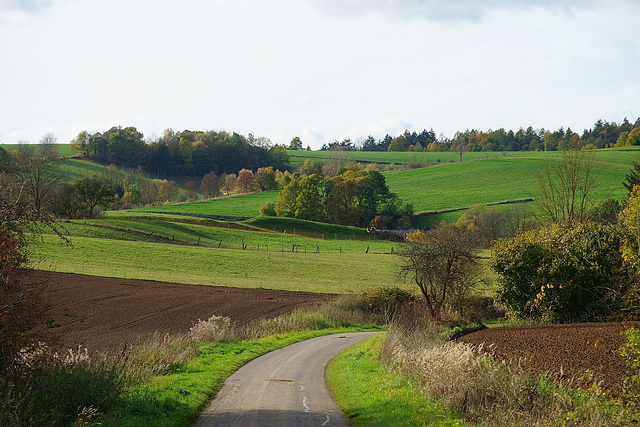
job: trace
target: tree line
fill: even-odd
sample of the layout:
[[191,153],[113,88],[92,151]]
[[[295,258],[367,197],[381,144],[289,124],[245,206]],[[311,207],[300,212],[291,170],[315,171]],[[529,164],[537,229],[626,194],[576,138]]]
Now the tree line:
[[[570,128],[564,129],[562,126],[559,130],[535,129],[530,126],[525,129],[521,128],[517,131],[501,129],[483,131],[474,129],[456,132],[452,138],[448,138],[443,135],[437,136],[433,129],[418,132],[406,130],[400,135],[394,137],[388,134],[378,141],[371,135],[359,142],[355,142],[348,138],[323,144],[321,150],[348,151],[400,151],[423,152],[452,151],[456,152],[469,151],[549,151],[565,150],[572,147],[585,148],[604,148],[640,145],[640,118],[631,124],[626,118],[620,123],[597,120],[592,128],[584,130],[581,135]],[[288,149],[302,149],[302,142],[297,138],[291,142]]]
[[252,170],[269,166],[285,170],[288,166],[288,156],[285,147],[272,144],[268,138],[254,136],[250,134],[246,137],[235,132],[197,131],[185,130],[179,133],[167,128],[158,139],[145,140],[143,134],[134,127],[125,127],[117,126],[103,132],[91,133],[82,130],[72,141],[70,145],[71,150],[89,159],[126,168],[140,168],[144,171],[162,176],[186,176],[203,175],[211,172],[219,174],[236,173],[244,168]]

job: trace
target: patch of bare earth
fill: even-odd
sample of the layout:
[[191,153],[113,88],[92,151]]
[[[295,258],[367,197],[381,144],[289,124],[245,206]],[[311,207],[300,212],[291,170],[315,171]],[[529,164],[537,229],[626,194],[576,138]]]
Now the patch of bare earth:
[[313,305],[333,299],[337,295],[255,289],[245,289],[188,285],[150,281],[109,278],[62,273],[42,272],[34,272],[37,278],[44,279],[49,286],[43,297],[44,301],[51,306],[51,315],[60,326],[56,331],[61,337],[62,344],[68,348],[86,347],[91,352],[98,350],[116,350],[127,344],[132,344],[157,332],[163,334],[185,333],[200,319],[204,320],[214,315],[230,317],[235,324],[244,324],[257,319],[268,319],[292,312],[296,308]]
[[[619,394],[622,390],[627,370],[625,359],[617,352],[625,342],[621,332],[631,326],[640,327],[640,322],[621,322],[619,323],[591,323],[522,327],[498,327],[475,332],[461,337],[458,341],[477,346],[482,345],[485,351],[489,351],[497,359],[511,363],[522,362],[536,374],[545,373],[557,381],[587,388],[595,381],[614,394]],[[580,380],[588,369],[593,375],[593,381]]]

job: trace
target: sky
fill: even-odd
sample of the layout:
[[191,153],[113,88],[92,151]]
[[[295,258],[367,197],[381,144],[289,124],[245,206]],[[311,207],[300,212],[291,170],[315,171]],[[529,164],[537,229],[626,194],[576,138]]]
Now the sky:
[[371,134],[377,139],[411,130],[433,129],[437,135],[452,138],[456,131],[528,128],[555,130],[563,126],[581,134],[599,119],[620,123],[625,117],[632,121],[640,116],[640,0],[207,0],[0,0],[0,143],[35,142],[51,131],[62,144],[71,141],[80,131],[103,132],[114,126],[134,126],[149,139],[160,137],[165,129],[225,131],[270,138],[273,143],[287,144],[298,135],[304,145],[316,150],[324,143],[349,138],[356,143]]

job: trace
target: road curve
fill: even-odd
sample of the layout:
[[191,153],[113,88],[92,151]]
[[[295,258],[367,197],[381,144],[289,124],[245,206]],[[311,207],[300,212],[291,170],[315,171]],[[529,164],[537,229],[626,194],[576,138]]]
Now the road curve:
[[327,387],[325,377],[325,369],[331,359],[347,348],[376,334],[376,332],[360,332],[322,336],[293,344],[266,354],[246,364],[228,378],[209,406],[201,413],[195,424],[196,427],[222,426],[350,426],[347,419],[338,408]]

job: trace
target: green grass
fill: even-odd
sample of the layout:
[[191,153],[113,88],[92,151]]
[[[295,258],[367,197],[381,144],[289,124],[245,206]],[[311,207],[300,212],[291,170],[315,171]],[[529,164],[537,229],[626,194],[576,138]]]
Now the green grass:
[[62,159],[59,163],[58,167],[62,171],[65,181],[70,183],[79,179],[96,175],[100,175],[104,170],[105,166],[99,163],[93,162],[86,160],[67,158],[69,159]]
[[352,328],[301,332],[269,337],[255,341],[246,341],[235,343],[202,343],[198,345],[199,356],[191,363],[185,365],[169,375],[158,376],[137,386],[129,393],[122,397],[122,404],[118,409],[104,415],[95,421],[102,425],[135,426],[189,426],[194,422],[198,414],[221,387],[225,379],[241,366],[261,355],[279,348],[307,339],[332,333],[351,332],[363,330],[362,328]]
[[[138,214],[133,216],[115,215],[97,219],[75,220],[59,223],[70,236],[121,240],[180,244],[239,249],[245,244],[248,250],[265,250],[291,251],[294,244],[298,248],[298,252],[304,252],[305,244],[308,252],[335,252],[365,253],[368,246],[370,253],[390,253],[394,243],[386,241],[370,240],[365,230],[350,227],[334,226],[298,220],[278,219],[274,222],[268,221],[261,221],[257,218],[245,222],[233,223],[206,219],[165,215],[146,215]],[[313,225],[318,226],[318,231],[313,234]],[[281,230],[280,225],[290,227]],[[272,226],[279,226],[273,232]]]
[[229,216],[238,217],[249,217],[258,216],[259,212],[259,207],[266,202],[277,202],[279,191],[264,192],[249,194],[181,204],[133,209],[132,212],[156,212],[171,213],[169,212],[214,215]]
[[65,247],[56,236],[44,235],[39,244],[32,246],[32,257],[35,267],[46,270],[111,277],[151,280],[190,284],[239,287],[244,288],[263,288],[299,291],[337,293],[358,293],[368,288],[395,284],[397,280],[397,258],[390,254],[325,252],[322,248],[320,253],[281,252],[279,247],[260,250],[225,249],[97,238],[72,237],[73,247]]
[[[543,169],[545,159],[560,153],[518,153],[519,155],[443,165],[384,174],[389,188],[407,203],[412,203],[416,212],[440,210],[465,207],[480,203],[484,204],[512,200],[537,197],[540,192],[536,174]],[[624,193],[622,184],[633,163],[640,155],[640,149],[608,149],[595,151],[597,164],[601,172],[596,188],[598,196],[620,199]]]
[[331,361],[327,370],[327,381],[333,395],[341,409],[347,416],[354,427],[395,426],[458,426],[467,425],[459,417],[443,408],[441,404],[425,398],[416,384],[380,364],[378,360],[381,345],[384,337],[379,335],[351,347]]
[[[362,151],[345,152],[335,151],[318,151],[288,150],[291,166],[296,167],[304,163],[307,158],[315,164],[323,164],[332,160],[347,161],[351,161],[365,163],[377,163],[381,165],[388,164],[404,165],[409,164],[432,164],[454,162],[459,161],[459,152],[384,152]],[[529,152],[510,152],[506,153],[496,152],[465,152],[463,155],[463,161],[491,158],[520,156]]]
[[[70,156],[74,153],[71,153],[69,143],[65,144],[61,143],[62,144],[56,144],[58,150],[58,154],[61,156]],[[18,144],[0,144],[1,147],[8,151],[14,150],[18,148]],[[37,149],[37,146],[40,144],[35,143],[27,144],[27,145],[32,146]]]

